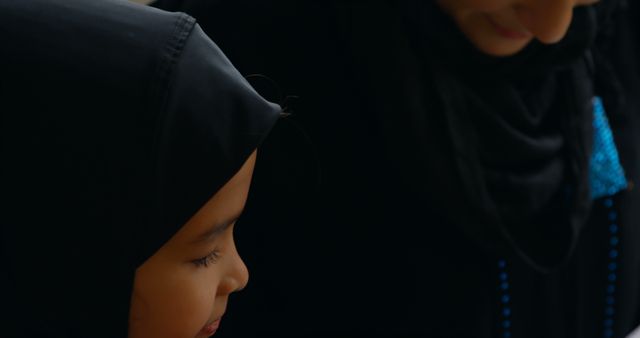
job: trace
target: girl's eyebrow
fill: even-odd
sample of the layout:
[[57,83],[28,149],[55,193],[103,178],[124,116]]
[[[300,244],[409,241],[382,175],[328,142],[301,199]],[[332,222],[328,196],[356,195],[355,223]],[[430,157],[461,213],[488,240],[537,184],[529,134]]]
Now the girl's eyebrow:
[[207,242],[215,239],[219,235],[225,231],[233,224],[238,220],[242,213],[244,209],[241,209],[231,217],[224,221],[218,222],[208,229],[196,237],[192,242],[192,244],[195,244],[203,242]]

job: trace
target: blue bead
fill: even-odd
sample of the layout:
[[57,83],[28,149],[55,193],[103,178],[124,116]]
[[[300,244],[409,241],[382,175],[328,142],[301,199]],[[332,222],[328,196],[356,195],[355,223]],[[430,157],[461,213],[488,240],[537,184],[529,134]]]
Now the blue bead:
[[500,269],[504,269],[506,266],[506,261],[502,259],[498,261],[498,266]]
[[614,223],[609,226],[609,230],[612,234],[616,234],[617,233],[619,229],[617,224]]
[[611,282],[612,282],[616,281],[617,277],[618,276],[614,273],[610,273],[608,276],[608,280]]
[[614,249],[612,249],[609,253],[609,257],[613,259],[614,258],[618,257],[618,251]]
[[607,293],[612,294],[615,292],[615,285],[611,284],[610,283],[607,287]]
[[509,317],[511,314],[511,309],[507,307],[503,309],[502,313],[504,317]]
[[506,281],[508,278],[508,274],[505,272],[501,272],[503,273],[500,273],[499,277],[501,281]]
[[610,338],[613,337],[613,330],[610,328],[606,328],[608,329],[605,329],[604,335],[606,338]]
[[508,282],[504,282],[500,284],[502,285],[500,286],[502,290],[508,290],[509,287],[509,283]]
[[503,337],[506,338],[510,338],[512,337],[511,332],[507,331],[503,333]]
[[616,246],[619,242],[619,238],[615,236],[613,236],[610,240],[610,245],[612,246]]
[[613,262],[612,262],[608,264],[608,269],[611,271],[615,271],[617,268],[617,263]]
[[604,200],[603,203],[605,207],[610,208],[613,206],[613,200],[610,198],[608,198]]
[[613,296],[607,296],[605,301],[606,301],[607,306],[608,305],[613,305],[615,302],[615,300]]
[[615,311],[613,307],[611,306],[607,306],[605,309],[605,314],[610,317],[612,317],[615,313]]
[[609,214],[609,219],[610,221],[614,221],[617,220],[617,212],[613,211],[612,210]]
[[503,295],[501,298],[502,303],[508,303],[510,299],[509,295]]
[[502,324],[503,328],[505,328],[506,329],[511,327],[511,322],[508,320],[504,320]]
[[604,325],[605,327],[609,327],[613,326],[613,320],[614,319],[608,318],[604,320]]

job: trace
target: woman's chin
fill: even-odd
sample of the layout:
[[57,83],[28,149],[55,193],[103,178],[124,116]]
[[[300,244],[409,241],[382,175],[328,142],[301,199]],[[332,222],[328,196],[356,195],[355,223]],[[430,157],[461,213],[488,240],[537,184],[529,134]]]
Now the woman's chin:
[[518,53],[524,49],[531,41],[530,39],[526,42],[494,43],[491,44],[487,43],[474,43],[475,47],[485,54],[496,57],[507,57],[512,56]]

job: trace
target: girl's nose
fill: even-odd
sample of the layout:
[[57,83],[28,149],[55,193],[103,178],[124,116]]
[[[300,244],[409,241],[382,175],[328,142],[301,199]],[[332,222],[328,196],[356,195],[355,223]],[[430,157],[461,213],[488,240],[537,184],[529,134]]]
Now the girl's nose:
[[229,294],[241,290],[246,287],[249,277],[248,269],[242,259],[239,255],[234,244],[229,253],[229,259],[227,262],[227,270],[219,287],[218,294]]

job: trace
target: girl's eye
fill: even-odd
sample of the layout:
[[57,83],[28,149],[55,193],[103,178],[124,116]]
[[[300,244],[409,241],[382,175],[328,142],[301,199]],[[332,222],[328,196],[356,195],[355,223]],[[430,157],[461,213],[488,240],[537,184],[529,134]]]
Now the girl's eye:
[[196,267],[207,267],[211,264],[214,264],[219,259],[220,255],[220,253],[218,249],[216,249],[206,256],[203,257],[192,261],[192,263],[196,265]]

